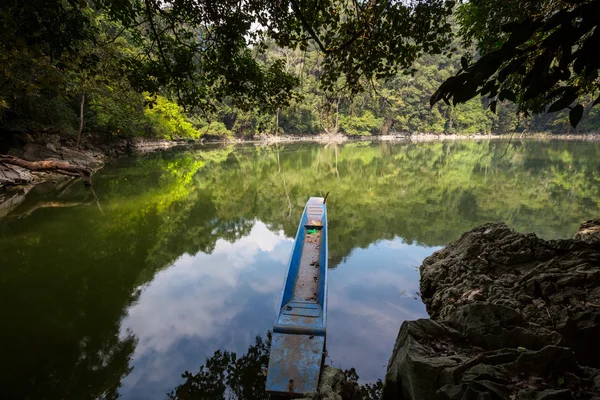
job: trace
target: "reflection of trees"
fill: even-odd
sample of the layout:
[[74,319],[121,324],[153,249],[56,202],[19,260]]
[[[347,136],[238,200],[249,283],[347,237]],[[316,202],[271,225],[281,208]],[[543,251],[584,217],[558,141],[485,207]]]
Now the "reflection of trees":
[[[73,212],[79,219],[89,207],[68,209],[38,210],[32,216],[44,213],[47,221],[42,224],[32,217],[10,221],[2,226],[4,234],[0,242],[0,264],[3,268],[0,284],[1,318],[4,323],[0,335],[2,345],[2,362],[0,366],[0,382],[5,399],[77,399],[116,398],[121,379],[130,372],[129,361],[135,346],[135,337],[119,335],[120,321],[128,307],[137,297],[135,286],[139,270],[125,265],[134,259],[140,246],[134,243],[121,247],[116,243],[105,243],[95,230],[86,231],[87,226],[77,225],[66,230],[61,217]],[[122,234],[113,238],[124,243],[132,239]]]
[[[257,335],[254,344],[250,346],[245,354],[238,358],[236,353],[218,350],[210,357],[206,361],[195,375],[186,370],[181,376],[186,380],[169,393],[168,398],[174,400],[192,400],[196,399],[209,400],[233,399],[240,400],[257,400],[268,399],[272,397],[265,392],[267,370],[271,344],[271,333],[267,332],[266,340]],[[376,400],[380,398],[382,386],[382,381],[380,380],[374,384],[359,385],[357,372],[353,368],[344,372],[348,381],[342,388],[342,396],[343,400],[358,399]]]
[[[585,143],[514,141],[503,159],[506,142],[469,142],[390,145],[386,144],[353,143],[326,147],[307,144],[272,147],[218,147],[199,152],[160,153],[133,160],[122,160],[120,168],[105,168],[95,178],[95,191],[102,204],[103,213],[96,207],[39,208],[24,218],[0,221],[0,264],[3,269],[0,281],[1,319],[6,322],[0,336],[4,345],[0,381],[9,398],[90,398],[116,393],[120,378],[126,374],[135,339],[119,336],[120,321],[137,297],[138,288],[183,254],[212,253],[218,240],[236,241],[248,234],[257,219],[293,238],[305,201],[311,194],[328,192],[330,265],[335,268],[356,247],[366,247],[379,240],[400,237],[407,242],[431,246],[444,245],[472,227],[485,222],[503,220],[520,230],[531,231],[550,238],[575,229],[578,222],[598,213],[599,186],[598,178],[598,145]],[[60,193],[60,201],[80,201],[86,196],[80,184]],[[20,207],[35,207],[28,197]],[[37,200],[52,201],[46,195]]]
[[[331,266],[336,266],[354,248],[367,246],[379,240],[400,237],[408,242],[431,246],[443,245],[479,223],[504,220],[521,230],[534,230],[545,237],[556,237],[569,226],[573,226],[597,211],[598,186],[595,181],[597,145],[566,143],[512,142],[505,157],[500,157],[506,149],[507,142],[471,142],[391,145],[386,144],[352,143],[341,146],[291,145],[253,148],[247,147],[229,148],[235,155],[216,160],[214,156],[194,177],[194,186],[211,200],[204,213],[213,212],[219,224],[227,225],[231,220],[250,221],[259,219],[275,229],[282,229],[293,238],[305,199],[312,194],[331,192],[329,204]],[[231,230],[226,225],[222,232]]]
[[238,358],[235,352],[217,350],[206,362],[195,375],[186,370],[182,376],[186,381],[176,387],[169,395],[169,399],[211,399],[218,400],[231,397],[239,399],[265,399],[271,397],[265,392],[266,374],[271,343],[271,334],[269,331],[265,341],[258,335],[254,344],[249,347],[247,353]]

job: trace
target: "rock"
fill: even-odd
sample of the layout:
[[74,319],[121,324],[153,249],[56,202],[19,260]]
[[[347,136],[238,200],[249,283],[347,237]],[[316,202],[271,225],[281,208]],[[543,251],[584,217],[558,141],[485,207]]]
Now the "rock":
[[175,147],[187,146],[195,142],[194,141],[182,140],[169,140],[157,138],[151,138],[135,137],[130,140],[130,147],[136,152],[145,152],[168,149]]
[[425,259],[421,267],[421,295],[433,320],[405,321],[401,327],[388,366],[383,391],[384,399],[446,399],[451,400],[474,399],[537,400],[595,398],[600,394],[600,373],[594,367],[600,367],[600,347],[596,339],[600,336],[600,220],[586,221],[573,240],[544,241],[533,234],[519,234],[502,223],[484,225],[464,234],[460,239]]
[[[546,345],[563,343],[574,350],[579,362],[585,365],[600,367],[600,343],[592,338],[600,337],[600,219],[584,222],[573,240],[544,241],[533,234],[520,234],[502,223],[484,225],[462,235],[460,239],[425,259],[421,267],[421,290],[423,300],[431,317],[441,321],[450,321],[458,330],[457,323],[467,324],[461,332],[481,345],[496,349],[504,343],[509,347],[517,346],[538,349]],[[511,328],[506,328],[504,318],[508,316],[506,309],[499,314],[500,308],[490,309],[488,304],[481,312],[491,312],[483,323],[485,331],[472,325],[465,313],[478,311],[463,306],[482,302],[511,309],[513,313],[508,321]],[[467,294],[454,301],[457,293]],[[482,274],[491,279],[479,279]]]
[[60,135],[56,134],[49,134],[46,139],[47,143],[53,145],[54,148],[56,149],[60,149],[61,147],[61,142],[60,144],[61,139]]
[[497,349],[505,347],[515,348],[522,347],[529,349],[538,349],[551,344],[557,344],[561,343],[561,337],[558,333],[534,324],[526,323],[520,313],[506,306],[484,302],[480,303],[466,304],[457,312],[455,318],[448,322],[469,340],[472,344],[490,349]]
[[102,167],[104,163],[100,161],[95,157],[90,154],[86,151],[80,151],[72,149],[67,148],[63,148],[60,153],[62,158],[70,162],[71,163],[87,167],[93,170],[96,170]]
[[356,383],[348,381],[343,371],[339,369],[328,366],[324,366],[322,369],[317,393],[313,393],[299,400],[361,400],[361,396],[360,391]]
[[[62,160],[61,156],[56,150],[55,146],[46,147],[48,146],[32,143],[27,143],[22,150],[22,154],[17,156],[28,161],[51,160]],[[11,150],[11,154],[13,153]]]
[[442,372],[447,368],[456,367],[464,359],[460,357],[431,357],[431,351],[427,347],[427,342],[433,339],[448,337],[457,337],[456,332],[432,320],[421,319],[416,321],[406,321],[402,324],[393,353],[388,365],[382,397],[384,399],[436,399],[441,398],[436,393],[438,388],[431,382],[437,382]]
[[[4,217],[10,213],[20,205],[24,201],[27,194],[31,189],[33,185],[29,185],[19,189],[0,193],[0,219],[4,218]],[[0,164],[0,172],[1,168],[2,164]]]
[[[578,367],[572,350],[565,347],[547,346],[538,351],[527,350],[505,349],[480,352],[470,356],[466,354],[457,354],[450,357],[433,355],[430,350],[430,343],[440,338],[451,337],[457,340],[455,331],[445,325],[430,320],[404,321],[399,334],[396,351],[390,360],[383,390],[382,399],[404,399],[408,400],[431,399],[459,400],[464,399],[554,399],[570,398],[572,387],[581,393],[592,394],[595,389],[591,381],[589,372]],[[568,375],[570,380],[563,379],[561,383],[555,378],[561,374]],[[465,351],[465,343],[456,345],[460,353]],[[560,384],[567,387],[559,388]]]
[[600,218],[595,219],[586,221],[581,224],[579,229],[574,236],[574,239],[584,241],[588,243],[597,244],[600,240]]
[[567,389],[562,390],[546,389],[540,393],[536,396],[536,400],[569,400],[574,399],[571,391]]
[[4,164],[0,163],[0,187],[5,186],[10,186],[30,183],[34,181],[34,175],[30,171],[26,169],[21,167],[8,164]]
[[506,365],[505,368],[516,372],[520,372],[525,371],[532,376],[545,377],[551,374],[562,374],[568,371],[576,371],[577,364],[572,350],[565,347],[551,346],[547,346],[538,351],[528,351],[524,352],[514,361]]

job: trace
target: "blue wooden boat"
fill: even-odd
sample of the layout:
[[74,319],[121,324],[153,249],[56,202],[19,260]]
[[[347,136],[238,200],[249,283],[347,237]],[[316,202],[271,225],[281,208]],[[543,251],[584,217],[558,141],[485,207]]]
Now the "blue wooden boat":
[[327,283],[328,256],[327,251],[327,214],[325,198],[312,196],[306,205],[299,225],[282,292],[276,321],[274,325],[266,385],[267,392],[292,396],[300,396],[317,390],[321,367],[323,362],[326,337]]

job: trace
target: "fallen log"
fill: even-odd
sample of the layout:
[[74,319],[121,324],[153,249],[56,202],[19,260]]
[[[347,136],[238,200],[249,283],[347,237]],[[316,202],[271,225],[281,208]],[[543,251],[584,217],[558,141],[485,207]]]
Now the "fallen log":
[[70,164],[70,162],[53,160],[29,161],[13,156],[0,154],[0,163],[14,165],[34,171],[53,171],[64,175],[75,176],[79,176],[87,187],[92,185],[91,176],[92,172],[89,168],[77,165]]

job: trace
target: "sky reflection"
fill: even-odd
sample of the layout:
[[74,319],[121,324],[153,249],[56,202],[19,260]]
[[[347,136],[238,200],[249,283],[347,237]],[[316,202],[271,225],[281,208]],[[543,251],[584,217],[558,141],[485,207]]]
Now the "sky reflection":
[[199,253],[195,255],[184,254],[170,267],[158,273],[152,281],[144,287],[137,303],[130,308],[121,326],[121,335],[131,332],[140,340],[133,355],[133,370],[123,381],[121,392],[125,399],[160,398],[180,381],[180,376],[185,370],[196,371],[213,352],[220,348],[232,351],[243,352],[256,335],[263,335],[272,325],[283,277],[293,240],[284,236],[283,232],[271,232],[262,222],[256,222],[249,235],[233,243],[219,239],[212,254]]
[[[293,240],[280,231],[274,232],[258,220],[248,235],[232,243],[219,239],[212,253],[183,254],[173,265],[157,274],[152,281],[143,287],[139,299],[129,310],[121,325],[121,335],[134,334],[139,341],[131,363],[133,370],[122,382],[121,393],[124,399],[161,398],[181,381],[180,375],[186,370],[195,372],[216,349],[223,349],[243,353],[256,335],[264,335],[272,326]],[[329,364],[344,368],[355,367],[363,381],[372,381],[381,377],[402,320],[426,317],[425,308],[417,294],[420,262],[435,249],[407,245],[400,238],[376,243],[365,249],[357,249],[329,275],[328,338]]]

